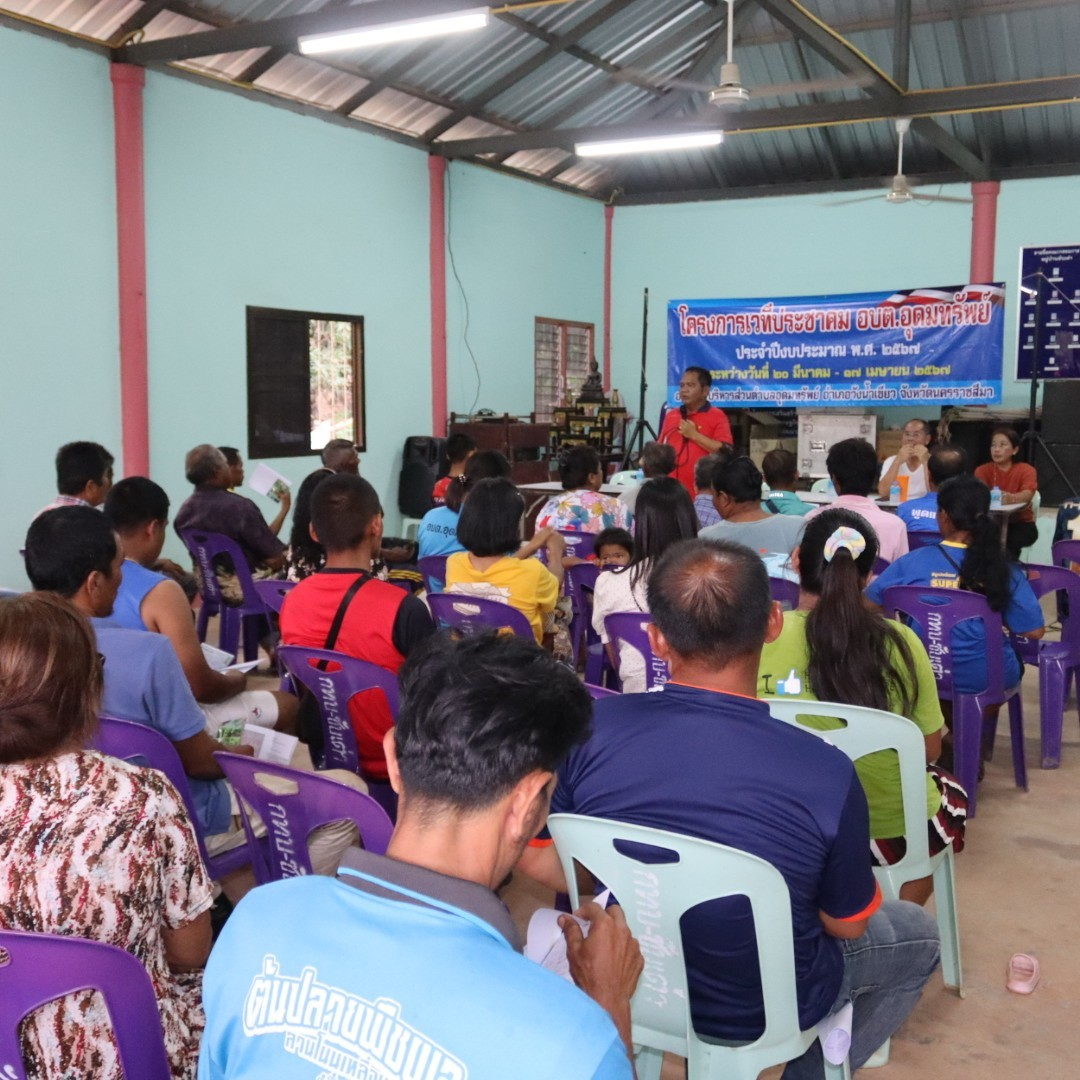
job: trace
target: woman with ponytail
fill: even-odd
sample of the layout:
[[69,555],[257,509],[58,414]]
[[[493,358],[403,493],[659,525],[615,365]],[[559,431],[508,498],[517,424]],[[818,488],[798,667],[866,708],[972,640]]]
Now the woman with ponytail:
[[[886,710],[911,719],[924,735],[927,763],[935,761],[940,750],[943,719],[929,658],[915,632],[868,609],[862,595],[879,550],[877,535],[864,518],[850,510],[835,507],[811,519],[792,560],[800,575],[800,605],[784,615],[784,629],[777,640],[764,646],[759,669],[758,696],[792,696]],[[902,858],[906,850],[899,769],[894,752],[886,751],[861,757],[855,765],[866,794],[870,813],[871,855],[877,865],[890,865]],[[949,842],[962,851],[967,798],[954,778],[929,763],[926,784],[928,828],[931,854],[942,850]],[[932,878],[907,883],[901,891],[901,898],[924,904],[932,891]],[[840,724],[820,717],[814,725],[823,731]]]

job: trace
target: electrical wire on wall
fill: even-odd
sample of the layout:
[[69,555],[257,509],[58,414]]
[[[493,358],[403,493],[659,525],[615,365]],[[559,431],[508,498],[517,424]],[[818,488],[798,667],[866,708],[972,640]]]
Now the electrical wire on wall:
[[446,169],[446,192],[447,196],[446,215],[446,243],[451,269],[462,299],[464,310],[464,324],[462,334],[462,339],[475,371],[476,377],[476,393],[468,412],[471,421],[480,398],[481,390],[481,374],[478,362],[469,341],[470,309],[467,295],[457,268],[452,243],[453,218],[452,187],[453,163]]

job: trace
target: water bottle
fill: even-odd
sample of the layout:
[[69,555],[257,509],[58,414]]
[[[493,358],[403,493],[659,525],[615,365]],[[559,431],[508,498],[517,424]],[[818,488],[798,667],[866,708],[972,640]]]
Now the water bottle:
[[899,504],[901,500],[901,487],[898,480],[894,480],[891,485],[889,491],[889,501],[894,504]]
[[991,489],[990,500],[990,510],[1001,510],[1003,503],[1003,498],[1001,489],[996,485]]

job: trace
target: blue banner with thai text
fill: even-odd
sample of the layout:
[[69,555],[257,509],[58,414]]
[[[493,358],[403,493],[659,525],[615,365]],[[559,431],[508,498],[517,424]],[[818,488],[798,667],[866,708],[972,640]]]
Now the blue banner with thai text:
[[998,403],[1002,397],[1004,285],[999,283],[832,296],[731,300],[671,300],[668,306],[668,404],[678,404],[678,384],[687,366],[708,368],[714,378],[709,400],[716,405],[738,407],[840,407],[937,406]]

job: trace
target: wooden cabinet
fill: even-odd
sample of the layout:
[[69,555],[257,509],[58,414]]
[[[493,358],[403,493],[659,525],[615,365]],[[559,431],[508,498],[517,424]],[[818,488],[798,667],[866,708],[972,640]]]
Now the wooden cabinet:
[[507,414],[482,419],[454,413],[450,417],[449,434],[462,433],[471,435],[480,450],[494,450],[503,454],[511,464],[513,482],[521,484],[544,482],[549,479],[549,464],[546,456],[550,439],[551,424],[535,422],[533,416],[518,417]]

